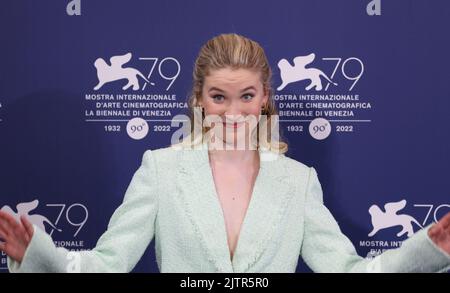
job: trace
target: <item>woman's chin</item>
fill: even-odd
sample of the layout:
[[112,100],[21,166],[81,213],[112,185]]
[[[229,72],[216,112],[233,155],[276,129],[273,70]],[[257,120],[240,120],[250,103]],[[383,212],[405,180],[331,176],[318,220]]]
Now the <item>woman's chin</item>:
[[220,138],[224,144],[225,144],[231,148],[238,150],[244,150],[248,149],[249,141],[250,143],[250,138],[246,133],[245,131],[232,131],[234,132],[229,132],[225,133],[225,137],[220,136]]

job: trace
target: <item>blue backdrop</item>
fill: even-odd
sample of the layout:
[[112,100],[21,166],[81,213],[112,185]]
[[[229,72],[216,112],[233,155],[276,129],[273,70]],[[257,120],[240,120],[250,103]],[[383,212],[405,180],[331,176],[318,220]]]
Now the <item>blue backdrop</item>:
[[[133,174],[139,166],[144,150],[169,146],[171,134],[179,128],[169,122],[176,114],[187,114],[185,101],[191,88],[193,63],[202,44],[219,33],[238,33],[257,41],[265,50],[273,70],[274,97],[280,111],[280,126],[290,147],[287,155],[317,169],[324,193],[325,202],[360,255],[370,257],[388,249],[398,247],[409,235],[396,236],[402,225],[391,216],[392,226],[373,232],[371,206],[399,202],[399,214],[410,216],[412,226],[402,223],[404,228],[415,231],[441,217],[450,210],[449,190],[450,108],[449,58],[450,46],[450,1],[381,0],[381,15],[370,16],[367,11],[368,0],[236,1],[179,0],[128,1],[82,0],[80,7],[68,0],[30,1],[2,1],[0,9],[0,180],[0,208],[45,218],[34,217],[34,223],[40,223],[59,245],[75,250],[92,248],[105,229],[111,215],[121,202]],[[148,81],[138,76],[138,89],[121,89],[127,84],[126,80],[111,81],[94,90],[99,82],[96,60],[102,57],[108,64],[110,57],[132,53],[126,67],[142,73]],[[158,272],[152,243],[134,271],[139,272]],[[307,87],[317,72],[324,73],[314,88]],[[303,68],[299,65],[306,55],[310,57],[310,64]],[[0,270],[6,272],[6,256],[1,256]],[[297,272],[310,271],[300,260]],[[289,65],[295,72],[282,78]],[[69,15],[67,7],[77,13],[80,8],[81,15]],[[126,101],[137,94],[142,100]],[[282,89],[276,90],[283,82],[287,85]],[[328,78],[338,85],[329,84]]]

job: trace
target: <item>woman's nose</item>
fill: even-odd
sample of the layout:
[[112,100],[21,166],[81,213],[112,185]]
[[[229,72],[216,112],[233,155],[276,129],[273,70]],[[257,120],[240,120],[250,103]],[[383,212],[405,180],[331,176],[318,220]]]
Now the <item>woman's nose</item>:
[[243,116],[244,114],[244,112],[240,105],[237,103],[231,103],[224,113],[226,116],[230,116],[234,117]]
[[228,112],[226,113],[225,114],[225,120],[230,121],[240,121],[244,119],[244,115],[242,113],[238,112]]

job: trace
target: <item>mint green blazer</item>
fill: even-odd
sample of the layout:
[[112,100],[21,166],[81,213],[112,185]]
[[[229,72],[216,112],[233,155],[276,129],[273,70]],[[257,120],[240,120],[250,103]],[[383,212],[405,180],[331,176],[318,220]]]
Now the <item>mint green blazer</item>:
[[295,272],[300,256],[314,272],[438,272],[450,269],[450,256],[434,244],[427,235],[427,227],[421,230],[404,242],[401,248],[387,251],[371,260],[358,256],[352,243],[341,231],[338,224],[323,203],[322,189],[315,169],[283,155],[261,150],[260,170],[256,179],[251,200],[242,227],[233,259],[230,259],[224,218],[216,192],[208,158],[208,152],[204,144],[198,150],[170,147],[145,152],[140,166],[133,176],[121,205],[117,208],[109,222],[107,231],[101,236],[93,251],[70,252],[63,248],[56,248],[51,238],[36,226],[34,235],[20,264],[8,258],[8,268],[12,272],[130,272],[142,256],[151,241],[155,238],[156,260],[160,272],[177,272],[270,273]]

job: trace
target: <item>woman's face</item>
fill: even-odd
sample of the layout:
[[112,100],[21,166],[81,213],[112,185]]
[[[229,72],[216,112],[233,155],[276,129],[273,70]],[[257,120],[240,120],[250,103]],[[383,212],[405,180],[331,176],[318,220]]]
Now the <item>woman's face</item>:
[[[268,100],[268,93],[265,92],[261,80],[260,73],[245,69],[240,69],[222,68],[224,69],[214,70],[205,78],[202,90],[202,97],[199,103],[204,109],[206,116],[211,115],[216,115],[221,118],[224,135],[236,133],[233,137],[225,137],[224,142],[236,142],[236,137],[241,137],[245,131],[252,131],[256,125],[248,122],[251,117],[258,121],[261,113],[261,109]],[[246,128],[242,126],[248,125]]]

